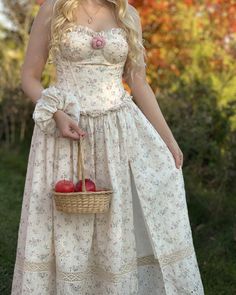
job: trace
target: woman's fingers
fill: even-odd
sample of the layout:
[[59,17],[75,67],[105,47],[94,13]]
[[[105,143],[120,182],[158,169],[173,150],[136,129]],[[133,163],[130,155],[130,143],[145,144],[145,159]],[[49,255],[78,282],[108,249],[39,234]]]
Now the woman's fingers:
[[77,140],[80,138],[79,134],[72,129],[71,130],[68,126],[68,128],[62,130],[61,133],[62,137],[69,138],[71,138]]
[[61,135],[64,137],[73,139],[77,140],[80,139],[81,135],[82,137],[88,134],[80,128],[76,123],[77,122],[71,122],[61,131]]
[[72,120],[69,115],[64,112],[65,111],[58,110],[56,113],[55,118],[56,124],[60,131],[60,133],[62,137],[71,138],[76,140],[80,139],[80,136],[84,136],[88,134],[80,128],[75,120]]
[[181,160],[177,157],[176,163],[176,167],[179,169],[181,165]]
[[77,135],[84,136],[86,135],[86,132],[81,129],[77,124],[76,122],[72,122],[70,125],[73,130],[79,134]]
[[183,155],[181,151],[179,150],[176,156],[175,155],[175,160],[176,166],[179,170],[180,166],[181,168],[183,164]]

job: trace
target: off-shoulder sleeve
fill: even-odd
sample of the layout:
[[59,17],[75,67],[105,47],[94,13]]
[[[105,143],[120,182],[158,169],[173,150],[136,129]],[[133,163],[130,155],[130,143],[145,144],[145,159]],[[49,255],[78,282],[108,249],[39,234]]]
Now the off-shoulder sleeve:
[[80,115],[80,107],[78,99],[73,92],[60,90],[60,89],[54,86],[50,86],[43,90],[39,99],[37,100],[32,117],[36,124],[45,134],[54,135],[59,135],[59,131],[54,120],[53,115],[57,110],[61,110],[68,114],[72,119],[79,123]]

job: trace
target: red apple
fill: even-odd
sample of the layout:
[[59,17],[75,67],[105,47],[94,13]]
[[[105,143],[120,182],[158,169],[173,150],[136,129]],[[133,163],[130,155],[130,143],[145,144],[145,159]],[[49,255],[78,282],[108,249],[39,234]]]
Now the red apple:
[[55,191],[58,192],[66,193],[73,192],[75,191],[75,187],[73,182],[69,180],[63,179],[65,180],[61,180],[56,183],[55,187]]
[[[96,187],[94,182],[90,179],[89,178],[85,178],[85,183],[86,191],[96,191]],[[82,192],[82,180],[80,180],[76,183],[75,187],[75,191],[78,192]]]

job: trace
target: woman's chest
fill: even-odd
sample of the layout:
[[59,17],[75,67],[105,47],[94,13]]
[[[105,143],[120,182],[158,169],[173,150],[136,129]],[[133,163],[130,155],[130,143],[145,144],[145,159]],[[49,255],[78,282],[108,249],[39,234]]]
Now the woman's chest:
[[98,32],[93,30],[88,27],[80,25],[75,25],[77,26],[72,26],[69,30],[62,34],[62,38],[60,44],[60,50],[63,57],[72,61],[80,61],[93,59],[97,57],[98,60],[105,59],[107,62],[116,64],[122,62],[126,60],[129,48],[127,40],[126,33],[123,28],[112,28]]

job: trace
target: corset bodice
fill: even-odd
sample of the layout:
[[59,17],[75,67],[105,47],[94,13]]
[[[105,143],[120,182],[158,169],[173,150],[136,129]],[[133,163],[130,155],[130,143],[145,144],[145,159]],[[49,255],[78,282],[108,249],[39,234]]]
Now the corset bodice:
[[[88,27],[80,25],[74,25],[64,32],[59,47],[59,52],[56,57],[56,85],[66,91],[73,91],[78,98],[82,109],[98,109],[113,106],[120,103],[123,98],[129,94],[124,88],[122,80],[122,75],[128,52],[128,45],[126,31],[122,28],[113,28],[97,32]],[[106,44],[101,48],[94,48],[91,43],[94,37],[102,37]]]

